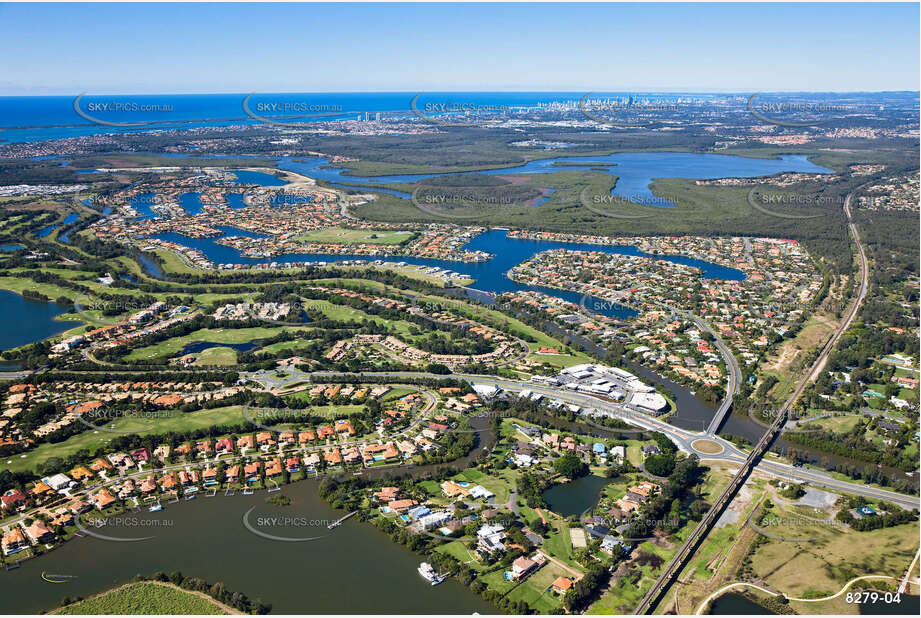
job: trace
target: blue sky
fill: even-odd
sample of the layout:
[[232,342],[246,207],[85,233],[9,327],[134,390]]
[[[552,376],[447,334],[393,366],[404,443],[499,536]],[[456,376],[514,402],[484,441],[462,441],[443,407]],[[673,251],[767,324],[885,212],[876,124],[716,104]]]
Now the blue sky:
[[0,4],[0,94],[153,93],[472,90],[489,91],[611,91],[624,90],[769,91],[784,90],[839,91],[917,90],[919,86],[919,4],[373,4],[13,4]]

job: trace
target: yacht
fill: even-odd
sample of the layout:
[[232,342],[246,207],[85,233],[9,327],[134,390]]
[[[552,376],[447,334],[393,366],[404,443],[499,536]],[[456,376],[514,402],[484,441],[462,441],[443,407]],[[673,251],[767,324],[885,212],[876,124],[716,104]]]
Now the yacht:
[[434,586],[444,581],[445,577],[446,576],[438,574],[430,564],[426,562],[422,562],[418,568],[418,571],[421,576],[427,580]]

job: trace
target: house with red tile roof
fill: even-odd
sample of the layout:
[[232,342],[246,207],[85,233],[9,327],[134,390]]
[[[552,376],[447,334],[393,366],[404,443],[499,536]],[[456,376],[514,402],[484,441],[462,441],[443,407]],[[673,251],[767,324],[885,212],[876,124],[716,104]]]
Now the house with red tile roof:
[[103,488],[93,496],[92,500],[98,510],[103,510],[116,502],[116,499],[107,489]]
[[90,465],[90,469],[95,472],[99,472],[105,470],[112,470],[112,465],[104,459],[100,458],[95,461]]
[[154,399],[153,403],[160,406],[169,407],[173,407],[179,405],[183,400],[183,396],[176,394],[165,394],[167,395],[162,395]]
[[271,446],[276,444],[276,441],[272,438],[272,434],[269,432],[260,432],[256,434],[256,444],[261,447],[266,447]]
[[1,543],[4,555],[10,555],[29,547],[29,543],[26,538],[23,532],[18,526],[15,526],[7,532],[3,534]]
[[335,421],[334,431],[337,433],[346,433],[349,435],[353,435],[356,433],[350,421],[346,419],[343,419]]
[[150,494],[156,491],[157,486],[153,475],[150,475],[140,483],[139,489],[142,494]]
[[94,476],[92,472],[84,466],[78,466],[69,471],[69,476],[73,479],[79,482],[85,481],[93,478]]
[[0,504],[2,504],[2,508],[7,510],[16,508],[26,503],[27,497],[19,488],[7,490],[0,498]]
[[574,584],[573,580],[565,577],[560,576],[552,582],[551,587],[556,594],[564,595]]
[[406,511],[412,507],[417,505],[417,501],[410,499],[401,499],[399,500],[395,500],[388,502],[387,506],[390,511],[399,513]]
[[251,482],[259,479],[259,474],[260,466],[259,462],[252,462],[244,466],[244,477],[247,482]]
[[383,488],[373,493],[374,498],[382,502],[388,502],[397,499],[400,493],[399,488],[394,486],[381,487]]
[[281,461],[278,457],[268,462],[265,467],[265,474],[267,478],[275,477],[281,475],[283,472]]
[[34,544],[47,543],[52,542],[55,537],[54,531],[43,521],[39,519],[35,519],[33,523],[28,526],[24,526],[25,534]]
[[220,439],[216,441],[215,446],[215,451],[217,455],[228,453],[233,453],[234,449],[234,444],[233,439],[229,437],[225,437]]
[[294,473],[299,472],[300,468],[300,458],[296,456],[287,458],[285,462],[285,466],[286,470],[290,473]]
[[166,491],[174,489],[178,486],[178,480],[175,472],[170,472],[160,478],[160,486],[162,490]]

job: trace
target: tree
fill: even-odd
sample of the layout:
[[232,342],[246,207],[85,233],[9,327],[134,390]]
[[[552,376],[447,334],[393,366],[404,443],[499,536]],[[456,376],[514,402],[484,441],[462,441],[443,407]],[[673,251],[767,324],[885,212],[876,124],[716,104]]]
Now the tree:
[[554,470],[561,475],[572,479],[580,477],[586,474],[588,470],[586,465],[574,453],[568,453],[557,459],[553,464]]
[[644,466],[649,473],[658,476],[666,477],[670,475],[675,468],[675,460],[674,455],[662,453],[664,454],[652,455],[646,458],[644,462]]

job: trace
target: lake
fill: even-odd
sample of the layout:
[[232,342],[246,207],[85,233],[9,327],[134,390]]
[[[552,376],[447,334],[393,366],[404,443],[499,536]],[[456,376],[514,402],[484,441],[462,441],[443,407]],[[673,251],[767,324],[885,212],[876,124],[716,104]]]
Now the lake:
[[[212,583],[221,581],[230,589],[273,605],[272,614],[428,614],[496,613],[494,609],[453,578],[434,588],[416,572],[423,558],[396,544],[370,524],[351,519],[332,531],[324,524],[345,514],[330,507],[316,494],[316,481],[312,480],[285,486],[282,493],[291,497],[294,504],[281,508],[267,505],[265,490],[250,496],[215,496],[169,504],[159,513],[142,512],[123,516],[136,518],[139,523],[91,529],[107,536],[122,538],[156,537],[148,541],[118,542],[89,537],[72,540],[42,557],[25,561],[19,569],[0,573],[0,598],[4,598],[4,613],[32,614],[54,608],[64,596],[87,596],[125,582],[135,574],[177,570]],[[253,507],[246,521],[256,531],[284,538],[322,538],[301,542],[268,540],[249,531],[242,518]],[[68,576],[65,584],[51,585],[41,579],[41,572]],[[267,518],[287,518],[289,525],[278,525]],[[145,523],[154,520],[173,524],[158,526]]]
[[712,602],[709,614],[714,615],[770,615],[773,613],[742,595],[730,592],[719,597]]
[[67,311],[54,303],[46,303],[26,299],[20,295],[6,290],[0,290],[0,318],[6,325],[15,325],[15,328],[6,328],[0,329],[0,350],[6,350],[47,338],[75,327],[79,323],[55,321],[55,317]]
[[597,504],[602,490],[611,480],[593,474],[589,474],[565,484],[557,484],[544,491],[542,496],[549,509],[566,517],[574,515],[579,515],[592,508]]

